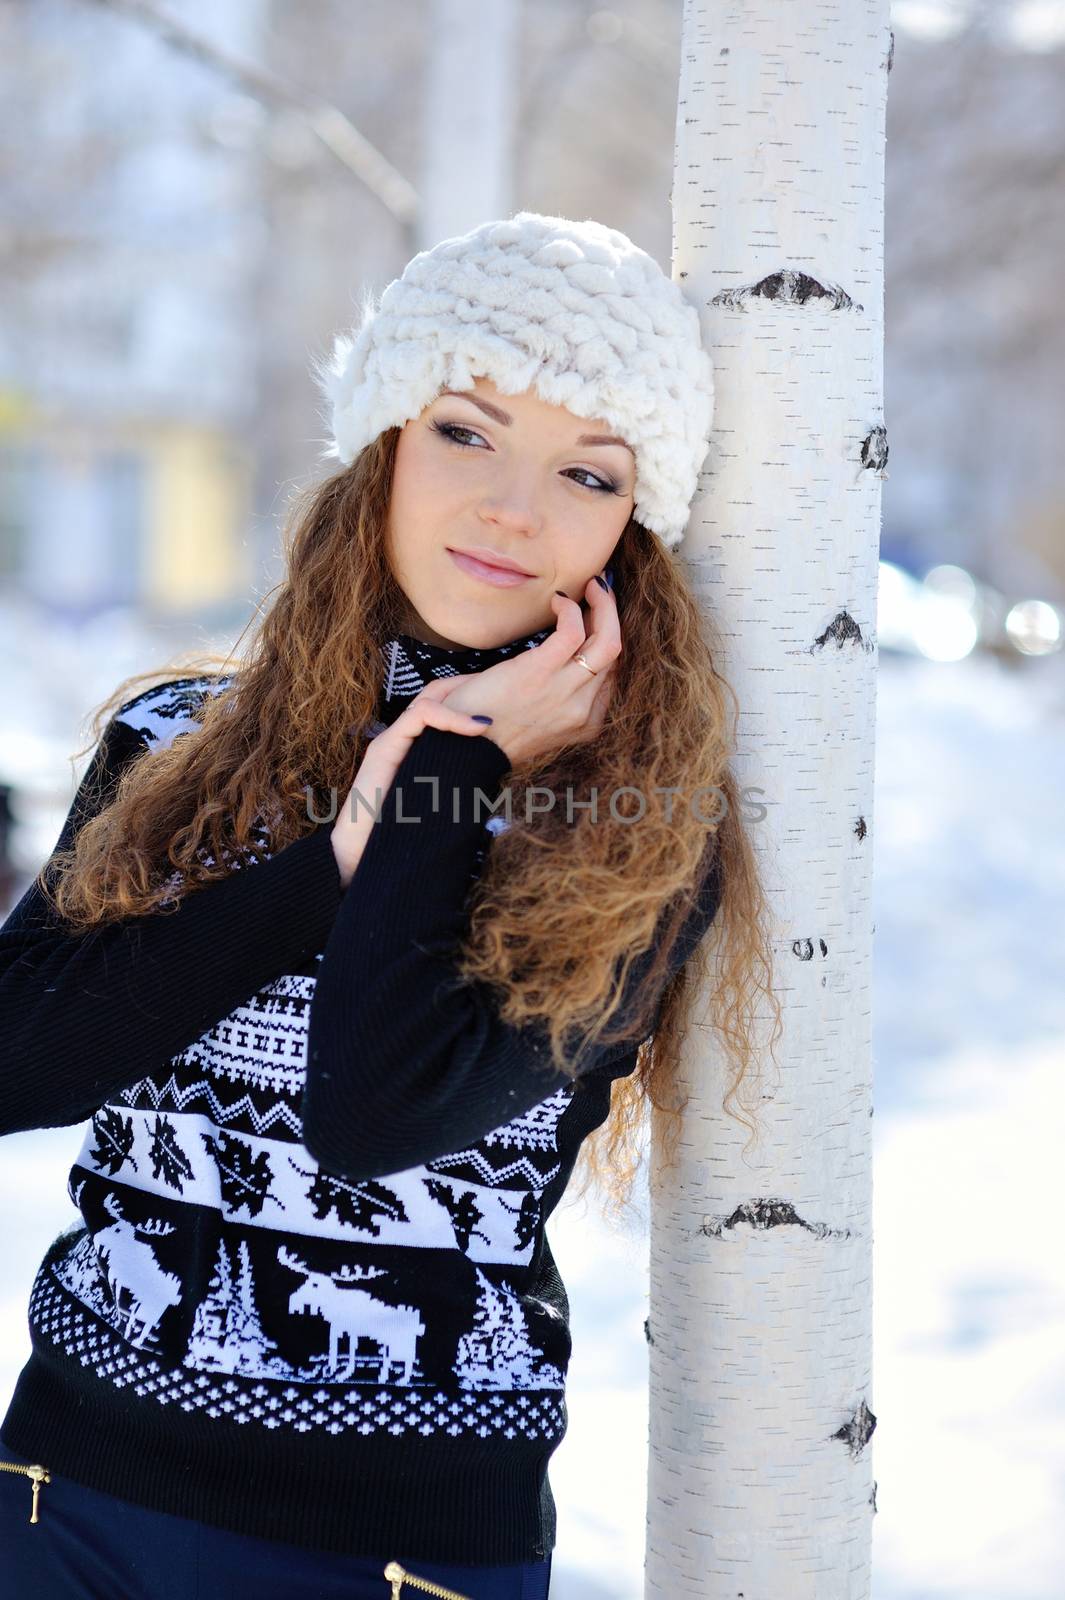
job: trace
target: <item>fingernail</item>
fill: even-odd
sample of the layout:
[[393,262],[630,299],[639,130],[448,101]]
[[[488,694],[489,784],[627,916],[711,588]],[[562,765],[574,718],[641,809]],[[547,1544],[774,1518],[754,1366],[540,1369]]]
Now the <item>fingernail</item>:
[[560,591],[555,591],[556,594],[564,598],[569,598],[565,591],[558,590]]
[[490,716],[479,714],[471,714],[473,720],[483,723],[489,724],[493,722],[493,718]]
[[611,590],[613,590],[614,584],[614,578],[612,569],[608,567],[605,574],[607,584]]
[[604,591],[608,590],[609,586],[605,579],[600,575],[596,573],[596,581]]

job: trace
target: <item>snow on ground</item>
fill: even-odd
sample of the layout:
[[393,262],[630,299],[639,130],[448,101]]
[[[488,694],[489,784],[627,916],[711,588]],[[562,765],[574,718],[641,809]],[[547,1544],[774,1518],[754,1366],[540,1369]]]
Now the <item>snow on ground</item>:
[[[1053,1183],[1063,1101],[1062,1058],[1065,1035],[1065,854],[1059,825],[1065,782],[1065,680],[1054,662],[1007,669],[989,657],[946,666],[884,656],[880,679],[875,817],[875,1078],[873,1471],[878,1483],[874,1538],[874,1600],[1060,1600],[1065,1546],[1061,1513],[1065,1475],[1065,1277]],[[594,1196],[560,1206],[547,1231],[571,1299],[574,1346],[569,1389],[569,1432],[553,1459],[551,1479],[560,1515],[551,1600],[642,1600],[647,1428],[647,1239],[638,1217],[621,1232],[605,1228]],[[29,1351],[25,1305],[33,1274],[47,1244],[76,1217],[65,1184],[83,1129],[67,1128],[0,1139],[0,1209],[9,1227],[0,1275],[0,1410]]]

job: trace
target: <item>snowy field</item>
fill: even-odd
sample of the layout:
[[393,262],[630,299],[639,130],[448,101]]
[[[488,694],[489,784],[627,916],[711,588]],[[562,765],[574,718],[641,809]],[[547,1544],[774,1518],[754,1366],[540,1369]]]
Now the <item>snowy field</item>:
[[[1060,663],[1005,669],[989,657],[949,666],[884,655],[880,679],[875,820],[875,1327],[873,1472],[877,1482],[873,1593],[877,1600],[1059,1600],[1065,1592],[1065,1279],[1053,1176],[1061,1138],[1065,1028],[1065,848],[1060,831],[1065,790],[1065,681]],[[574,1344],[569,1393],[570,1429],[550,1469],[560,1517],[551,1600],[642,1600],[647,1421],[646,1238],[638,1223],[621,1233],[604,1228],[594,1198],[560,1207],[547,1231],[571,1298]],[[31,1280],[47,1244],[77,1216],[66,1194],[67,1171],[83,1140],[81,1126],[0,1139],[0,1200],[9,1238],[0,1273],[0,1412],[29,1351],[25,1309]],[[61,753],[52,782],[66,779]]]

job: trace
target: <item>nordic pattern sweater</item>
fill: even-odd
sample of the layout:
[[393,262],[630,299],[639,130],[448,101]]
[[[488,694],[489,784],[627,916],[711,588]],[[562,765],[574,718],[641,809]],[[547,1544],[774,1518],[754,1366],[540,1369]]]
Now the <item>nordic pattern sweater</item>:
[[[0,930],[0,1133],[89,1122],[67,1186],[79,1218],[50,1245],[29,1294],[31,1351],[0,1429],[5,1446],[56,1473],[138,1504],[244,1533],[352,1555],[488,1565],[541,1559],[555,1546],[556,1514],[547,1467],[567,1428],[568,1300],[544,1232],[587,1135],[608,1117],[612,1080],[635,1068],[635,1043],[592,1052],[575,1081],[544,1067],[548,1049],[535,1030],[508,1028],[479,987],[450,983],[470,891],[499,822],[474,795],[499,796],[510,763],[491,738],[427,729],[396,772],[400,821],[389,790],[347,891],[341,889],[327,822],[275,854],[265,851],[168,911],[72,936],[32,885]],[[60,834],[62,848],[101,806],[127,761],[194,728],[203,700],[229,679],[177,678],[127,701],[107,724]],[[384,644],[378,732],[434,675],[475,671],[544,639],[543,630],[493,650],[448,650],[399,634]],[[717,911],[718,883],[710,871],[670,953],[669,976],[690,956]]]

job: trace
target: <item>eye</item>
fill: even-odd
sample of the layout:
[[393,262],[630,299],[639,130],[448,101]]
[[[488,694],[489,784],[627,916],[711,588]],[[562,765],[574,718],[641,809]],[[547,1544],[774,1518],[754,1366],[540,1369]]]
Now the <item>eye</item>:
[[582,473],[592,481],[579,485],[599,492],[620,494],[624,491],[612,480],[604,480],[599,478],[586,469],[578,468],[574,469],[567,469],[567,472]]
[[[462,425],[452,424],[433,420],[430,427],[451,444],[463,449],[477,449],[477,446],[457,437],[458,434],[466,434],[478,439],[484,437],[472,429]],[[566,470],[571,473],[581,473],[592,481],[580,482],[578,486],[585,488],[595,493],[607,493],[620,494],[624,492],[618,484],[610,479],[602,479],[587,469],[575,468]]]
[[431,425],[434,431],[443,436],[450,442],[464,448],[477,448],[456,436],[461,433],[470,434],[477,439],[482,437],[473,430],[460,425],[444,423],[434,420]]

